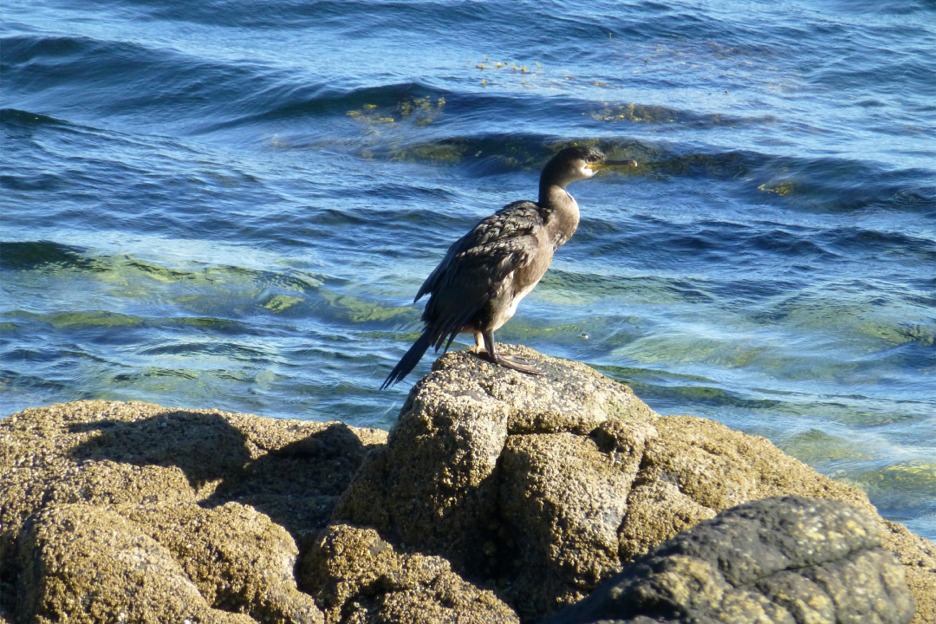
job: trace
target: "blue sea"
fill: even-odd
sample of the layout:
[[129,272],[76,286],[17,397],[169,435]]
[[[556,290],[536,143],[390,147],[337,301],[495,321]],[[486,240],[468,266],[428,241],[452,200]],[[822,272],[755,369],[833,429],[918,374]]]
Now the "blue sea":
[[390,428],[413,382],[430,369],[427,356],[408,380],[383,393],[377,388],[419,332],[420,305],[411,299],[449,245],[479,219],[514,199],[535,199],[539,170],[557,149],[573,142],[600,146],[611,158],[637,160],[637,169],[606,173],[570,187],[582,209],[581,227],[497,339],[586,363],[628,385],[661,414],[696,414],[766,438],[823,473],[864,489],[884,515],[936,540],[936,4],[931,0],[711,0],[553,2],[159,0],[5,1],[0,35],[2,148],[0,414],[80,398],[128,400]]

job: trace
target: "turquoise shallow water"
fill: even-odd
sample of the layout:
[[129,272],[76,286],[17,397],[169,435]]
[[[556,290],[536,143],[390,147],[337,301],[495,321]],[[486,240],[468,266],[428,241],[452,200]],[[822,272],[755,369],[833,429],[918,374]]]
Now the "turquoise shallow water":
[[378,386],[418,332],[419,309],[410,299],[449,245],[479,218],[510,201],[534,197],[539,168],[558,147],[573,141],[595,143],[615,158],[633,158],[641,165],[627,174],[609,174],[571,187],[583,209],[582,227],[498,338],[584,362],[630,385],[659,413],[695,413],[768,438],[817,469],[865,489],[884,515],[936,539],[936,6],[931,2],[741,1],[527,3],[237,1],[197,4],[150,0],[28,3],[6,2],[0,47],[2,150],[0,413],[81,397],[134,400],[389,428],[412,382],[379,393]]

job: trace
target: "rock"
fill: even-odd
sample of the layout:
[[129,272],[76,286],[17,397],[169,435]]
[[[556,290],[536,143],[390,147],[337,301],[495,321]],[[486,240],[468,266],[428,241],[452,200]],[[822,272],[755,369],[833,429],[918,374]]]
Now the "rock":
[[910,532],[905,526],[889,521],[883,521],[888,530],[883,535],[882,544],[897,556],[905,568],[907,583],[915,600],[917,609],[913,622],[917,624],[936,624],[936,545],[931,541]]
[[[468,353],[448,353],[413,389],[391,434],[339,424],[277,420],[206,410],[179,410],[138,403],[80,402],[24,411],[0,420],[0,621],[157,621],[322,622],[348,624],[431,621],[474,622],[534,622],[586,597],[600,584],[675,535],[746,501],[784,495],[817,497],[818,518],[827,517],[822,501],[841,500],[869,514],[882,548],[897,555],[917,605],[916,622],[936,622],[936,547],[899,525],[882,520],[861,492],[819,475],[765,441],[698,418],[657,416],[627,388],[580,364],[546,358],[526,348],[503,347],[539,364],[548,374],[538,378],[496,367]],[[864,572],[892,568],[870,541],[850,557],[813,566],[826,574],[826,597],[835,595],[833,584],[847,578],[853,595],[889,595],[894,613],[904,613],[890,574],[870,578]],[[711,558],[682,555],[667,560],[673,582],[709,581],[727,596],[742,586],[705,568]],[[788,579],[771,593],[757,584],[765,609],[787,609],[784,596],[818,600],[803,576],[778,569],[771,578]],[[735,552],[764,552],[755,539]]]
[[284,528],[253,508],[239,503],[230,502],[223,505],[206,509],[196,505],[124,506],[114,507],[115,511],[139,525],[141,530],[169,550],[208,603],[235,612],[246,612],[261,622],[280,623],[316,623],[324,621],[312,597],[296,590],[294,567],[298,552],[294,540]]
[[335,524],[326,530],[313,556],[305,562],[305,577],[310,585],[314,586],[331,622],[360,622],[396,624],[421,624],[427,622],[448,622],[460,624],[518,624],[519,620],[515,613],[490,591],[483,590],[465,581],[451,570],[450,564],[440,557],[399,553],[373,530]]
[[[84,544],[81,557],[139,557],[138,590],[112,588],[115,602],[98,602],[116,609],[106,618],[85,621],[112,621],[123,612],[120,601],[132,595],[153,612],[131,611],[143,621],[176,621],[181,603],[156,600],[156,588],[179,590],[182,601],[209,621],[222,621],[225,612],[244,612],[261,622],[317,622],[323,619],[312,597],[297,590],[293,570],[299,547],[310,543],[325,524],[337,500],[370,447],[384,442],[384,432],[350,428],[343,424],[277,420],[206,410],[175,410],[147,404],[88,401],[28,410],[0,420],[0,603],[18,621],[32,621],[41,615],[52,620],[70,615],[66,610],[55,615],[53,604],[63,608],[86,602],[84,568],[67,565],[68,573],[78,575],[73,583],[51,584],[60,554],[55,545],[67,539]],[[67,526],[101,528],[91,536]],[[46,589],[32,591],[37,573]],[[118,584],[121,575],[117,567],[107,578]],[[165,573],[170,586],[149,577]],[[33,553],[50,553],[45,559],[33,560]],[[110,530],[112,539],[102,538]]]
[[443,556],[458,565],[482,574],[501,565],[504,557],[492,558],[490,549],[504,530],[512,528],[497,513],[502,485],[497,481],[510,475],[497,468],[509,434],[548,437],[562,432],[584,436],[611,417],[650,420],[653,412],[626,387],[607,379],[584,365],[545,358],[525,349],[522,356],[534,356],[538,365],[551,372],[548,378],[528,376],[489,365],[467,352],[449,354],[438,361],[434,371],[414,387],[389,438],[387,447],[370,458],[340,501],[334,520],[378,528],[397,542],[414,545]]
[[[415,385],[386,444],[367,458],[335,509],[332,524],[370,527],[400,552],[442,556],[463,579],[480,585],[494,581],[494,590],[526,621],[539,619],[587,596],[599,583],[668,538],[745,501],[789,494],[842,501],[873,514],[884,547],[897,553],[919,606],[918,622],[932,621],[936,614],[936,549],[925,541],[881,519],[862,492],[825,477],[783,453],[765,439],[741,433],[702,418],[657,416],[627,388],[583,365],[546,358],[527,348],[504,347],[547,371],[545,376],[533,377],[498,368],[467,352],[449,353],[438,360],[432,372]],[[302,585],[314,590],[320,579]]]
[[782,452],[766,439],[732,430],[716,422],[694,417],[674,416],[658,418],[653,424],[658,434],[646,447],[641,459],[641,470],[635,481],[629,500],[635,503],[620,527],[621,556],[630,559],[646,552],[650,546],[666,539],[721,511],[746,501],[786,494],[838,499],[873,511],[864,493],[822,476],[807,466]]
[[257,622],[250,617],[213,609],[187,575],[171,552],[135,525],[118,514],[84,504],[53,504],[39,513],[28,523],[20,545],[24,567],[20,575],[18,613],[29,615],[28,621],[47,622],[63,621],[152,623],[193,621],[222,624],[245,624]]
[[[579,588],[588,589],[620,569],[618,527],[627,510],[626,494],[636,468],[630,456],[620,461],[631,464],[630,470],[611,461],[589,437],[564,432],[545,435],[511,435],[503,448],[497,513],[502,523],[502,533],[510,536],[509,542],[491,551],[499,553],[503,561],[500,567],[511,576],[511,592],[521,601],[533,600],[547,603],[541,597],[577,593]],[[546,457],[557,461],[542,461]]]
[[755,622],[786,622],[800,624],[811,622],[853,622],[857,624],[909,623],[914,613],[913,600],[905,581],[904,569],[893,554],[879,546],[880,523],[869,513],[836,501],[794,497],[777,497],[739,505],[661,544],[603,584],[586,599],[548,619],[544,624],[589,624],[597,621],[633,624],[640,622],[684,623],[705,621],[739,624]]

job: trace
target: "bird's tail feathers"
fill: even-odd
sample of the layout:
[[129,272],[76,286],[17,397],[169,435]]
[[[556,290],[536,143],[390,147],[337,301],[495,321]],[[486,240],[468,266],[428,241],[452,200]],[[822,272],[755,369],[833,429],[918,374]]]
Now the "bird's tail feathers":
[[428,349],[432,346],[437,353],[444,346],[444,350],[448,349],[455,337],[459,332],[477,312],[478,306],[468,308],[457,315],[448,319],[445,323],[428,325],[422,334],[404,355],[385,380],[380,388],[382,390],[400,381],[413,370]]
[[422,334],[404,355],[384,381],[380,388],[382,390],[400,381],[408,375],[415,367],[432,344],[432,337],[428,331]]

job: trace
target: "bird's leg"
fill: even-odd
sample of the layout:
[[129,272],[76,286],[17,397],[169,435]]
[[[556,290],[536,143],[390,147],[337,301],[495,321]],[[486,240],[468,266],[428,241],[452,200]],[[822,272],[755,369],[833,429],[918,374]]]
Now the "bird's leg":
[[495,348],[494,336],[492,330],[486,330],[481,333],[488,359],[494,363],[521,372],[532,375],[541,375],[545,374],[541,369],[527,362],[509,355],[498,354]]
[[483,354],[486,350],[484,345],[482,333],[480,332],[474,332],[475,346],[470,348],[471,351],[479,355]]

